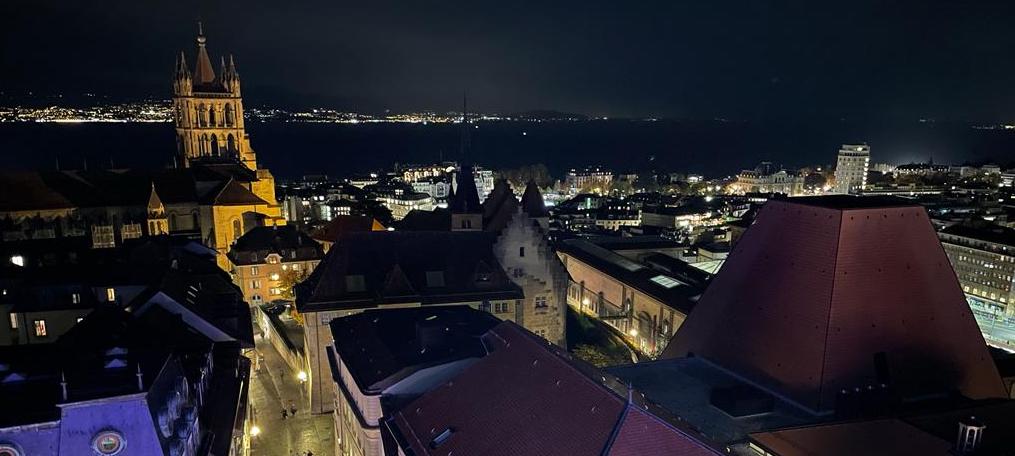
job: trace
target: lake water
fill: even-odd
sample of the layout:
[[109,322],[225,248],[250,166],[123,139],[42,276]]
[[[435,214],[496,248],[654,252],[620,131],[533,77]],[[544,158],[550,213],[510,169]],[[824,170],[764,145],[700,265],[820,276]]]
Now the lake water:
[[[839,144],[864,141],[872,146],[872,162],[905,163],[933,158],[935,162],[990,161],[1006,164],[1015,162],[1015,131],[977,129],[959,124],[910,123],[898,125],[846,123],[766,123],[643,121],[612,120],[576,122],[488,122],[473,129],[471,159],[481,165],[497,168],[544,162],[557,178],[569,167],[600,163],[620,171],[640,169],[650,166],[666,171],[702,173],[711,176],[728,175],[766,160],[790,167],[834,163]],[[413,163],[459,158],[460,127],[450,124],[300,124],[269,122],[248,122],[248,132],[260,160],[279,177],[297,177],[308,172],[341,175],[391,167],[394,162]],[[86,158],[90,167],[126,166],[155,167],[170,163],[175,146],[171,124],[109,124],[0,123],[0,168],[54,168],[58,157],[63,168],[81,168]]]

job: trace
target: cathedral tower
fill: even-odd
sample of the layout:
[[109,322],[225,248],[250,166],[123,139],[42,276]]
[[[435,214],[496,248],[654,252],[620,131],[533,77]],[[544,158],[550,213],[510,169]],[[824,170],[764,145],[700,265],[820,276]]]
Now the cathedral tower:
[[253,171],[257,169],[256,156],[249,143],[249,139],[244,128],[244,119],[239,77],[232,56],[227,61],[221,57],[219,72],[217,76],[206,48],[206,41],[200,22],[197,40],[198,45],[193,74],[189,69],[183,51],[177,59],[173,84],[173,98],[174,120],[177,136],[177,166],[188,167],[195,162],[204,161],[223,162],[238,161]]

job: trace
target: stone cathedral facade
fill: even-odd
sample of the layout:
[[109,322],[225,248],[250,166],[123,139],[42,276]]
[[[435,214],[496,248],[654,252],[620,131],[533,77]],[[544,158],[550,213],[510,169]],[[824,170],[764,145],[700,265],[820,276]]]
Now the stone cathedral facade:
[[222,56],[218,75],[213,68],[212,61],[206,48],[206,38],[201,29],[197,38],[198,47],[194,71],[189,70],[185,55],[181,52],[177,60],[173,84],[173,104],[177,141],[177,165],[185,167],[196,161],[228,161],[237,160],[252,170],[257,170],[256,155],[249,143],[249,138],[245,132],[240,80],[231,54],[227,63]]

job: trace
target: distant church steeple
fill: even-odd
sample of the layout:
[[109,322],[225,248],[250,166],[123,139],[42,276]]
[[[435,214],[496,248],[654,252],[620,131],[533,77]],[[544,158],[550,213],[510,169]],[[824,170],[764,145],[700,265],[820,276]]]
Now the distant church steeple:
[[463,104],[461,142],[461,158],[459,168],[455,177],[457,185],[453,195],[449,195],[449,209],[451,213],[451,230],[456,231],[479,231],[483,229],[483,212],[474,178],[474,172],[470,160],[469,153],[471,149],[471,129],[468,112],[467,97],[463,95]]
[[227,61],[221,56],[219,74],[215,73],[207,47],[207,42],[202,23],[198,21],[197,50],[193,75],[189,70],[184,53],[180,53],[175,68],[173,84],[174,119],[177,135],[177,157],[173,159],[177,166],[188,167],[196,161],[239,162],[252,170],[257,170],[256,155],[250,146],[244,127],[242,100],[240,90],[240,81],[232,54]]

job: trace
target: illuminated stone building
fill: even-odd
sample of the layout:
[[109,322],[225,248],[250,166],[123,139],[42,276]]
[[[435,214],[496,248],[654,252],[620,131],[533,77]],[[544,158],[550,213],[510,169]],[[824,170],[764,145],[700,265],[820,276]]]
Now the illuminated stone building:
[[114,247],[129,239],[167,234],[199,240],[218,252],[218,265],[225,270],[231,269],[227,255],[230,245],[247,231],[257,226],[286,224],[276,199],[274,178],[267,169],[259,168],[244,129],[238,77],[232,63],[216,78],[212,70],[202,33],[198,38],[197,68],[192,76],[182,57],[178,58],[174,83],[174,99],[178,144],[177,168],[156,170],[122,169],[6,173],[0,177],[8,185],[0,195],[0,227],[5,241],[67,237],[90,237],[94,248]]
[[239,76],[232,55],[227,65],[223,56],[218,76],[214,71],[211,59],[206,48],[206,39],[199,25],[198,44],[194,71],[189,70],[185,55],[181,52],[177,60],[173,83],[173,113],[177,136],[178,165],[186,167],[195,161],[223,158],[238,160],[252,170],[257,170],[256,156],[249,143],[249,138],[245,132]]
[[234,281],[243,293],[244,301],[253,306],[281,299],[291,300],[285,287],[293,282],[297,282],[309,275],[324,256],[324,248],[309,235],[302,232],[293,225],[258,227],[251,230],[238,239],[229,253],[229,258],[234,266],[233,273]]

